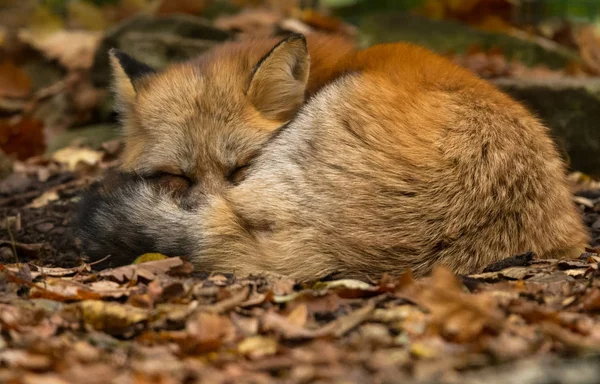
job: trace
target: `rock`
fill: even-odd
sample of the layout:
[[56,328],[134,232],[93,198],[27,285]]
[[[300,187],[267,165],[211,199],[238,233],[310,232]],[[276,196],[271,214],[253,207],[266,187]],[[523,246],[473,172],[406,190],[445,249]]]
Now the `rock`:
[[503,78],[494,80],[493,83],[519,101],[524,103],[533,112],[542,119],[551,130],[554,138],[569,163],[571,168],[585,173],[591,176],[600,176],[600,79],[578,78]]
[[154,17],[143,15],[126,20],[107,31],[97,51],[91,72],[94,85],[101,87],[106,87],[110,78],[109,74],[108,49],[117,48],[150,65],[160,68],[170,63],[183,60],[198,55],[213,46],[230,38],[230,33],[214,27],[204,19],[188,15],[173,15],[161,17]]
[[368,15],[361,18],[359,25],[361,44],[367,46],[379,43],[399,41],[407,41],[427,47],[442,54],[453,53],[463,53],[471,47],[476,45],[485,50],[492,48],[500,48],[507,58],[516,59],[529,66],[544,64],[551,68],[564,68],[569,62],[580,62],[581,60],[575,53],[551,41],[539,38],[533,39],[525,35],[517,37],[504,34],[487,32],[452,21],[434,20],[398,12],[388,12]]

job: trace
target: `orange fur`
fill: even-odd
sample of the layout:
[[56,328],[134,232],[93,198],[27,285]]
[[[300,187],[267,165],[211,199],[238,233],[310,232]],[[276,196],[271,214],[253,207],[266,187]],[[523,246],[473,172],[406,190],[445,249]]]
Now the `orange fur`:
[[[333,274],[345,277],[367,278],[411,268],[418,275],[424,275],[437,265],[444,265],[459,273],[479,272],[485,265],[521,252],[534,251],[541,257],[571,257],[583,250],[587,237],[565,179],[565,168],[545,127],[518,103],[474,75],[426,49],[407,44],[386,44],[359,51],[330,38],[312,42],[309,38],[310,68],[308,80],[304,75],[307,52],[294,39],[275,46],[274,40],[226,44],[193,62],[175,66],[144,80],[126,112],[127,142],[122,169],[145,176],[161,170],[168,180],[184,177],[189,183],[158,182],[162,188],[152,189],[156,179],[148,178],[143,182],[106,187],[101,193],[110,207],[121,207],[129,221],[151,235],[156,250],[171,254],[189,253],[198,268],[245,273],[269,272],[309,280]],[[114,241],[113,222],[119,221],[102,210],[96,219],[91,215],[93,243]],[[306,101],[299,105],[303,89]]]

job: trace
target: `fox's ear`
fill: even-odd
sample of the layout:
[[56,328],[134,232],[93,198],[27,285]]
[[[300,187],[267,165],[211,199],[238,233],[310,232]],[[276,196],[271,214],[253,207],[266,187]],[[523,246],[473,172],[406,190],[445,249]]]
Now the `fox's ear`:
[[118,102],[118,106],[121,110],[126,109],[135,101],[136,92],[143,78],[154,73],[154,69],[147,65],[116,49],[112,48],[109,52],[110,59],[113,75],[113,86]]
[[279,43],[259,61],[254,70],[247,91],[247,95],[256,108],[267,118],[285,121],[291,119],[301,106],[303,102],[309,73],[310,61],[305,36],[298,34],[293,34]]

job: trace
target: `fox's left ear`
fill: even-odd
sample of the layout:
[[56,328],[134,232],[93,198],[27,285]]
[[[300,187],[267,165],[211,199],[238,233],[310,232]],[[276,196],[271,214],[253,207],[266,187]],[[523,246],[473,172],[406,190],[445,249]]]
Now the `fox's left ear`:
[[124,113],[135,100],[136,93],[143,79],[147,76],[155,73],[154,69],[147,65],[116,49],[112,48],[109,52],[110,59],[113,75],[113,87],[116,94],[118,108]]
[[305,36],[298,34],[293,34],[280,42],[258,62],[252,75],[247,91],[247,95],[256,108],[267,118],[284,121],[290,120],[304,102],[305,91],[309,74],[310,61]]

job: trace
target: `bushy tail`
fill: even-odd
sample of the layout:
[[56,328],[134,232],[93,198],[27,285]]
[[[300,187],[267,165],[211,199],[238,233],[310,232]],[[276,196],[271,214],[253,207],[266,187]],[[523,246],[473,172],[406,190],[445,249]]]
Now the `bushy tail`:
[[112,173],[100,182],[94,183],[85,193],[80,204],[76,222],[76,233],[81,241],[85,253],[92,262],[111,256],[101,263],[97,264],[98,268],[112,267],[131,263],[136,257],[149,252],[158,252],[170,256],[184,256],[188,254],[189,248],[186,234],[191,213],[181,208],[170,194],[157,188],[136,175],[121,173]]

